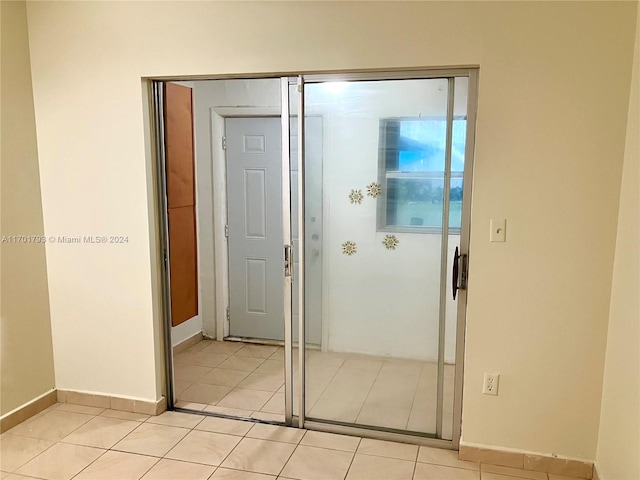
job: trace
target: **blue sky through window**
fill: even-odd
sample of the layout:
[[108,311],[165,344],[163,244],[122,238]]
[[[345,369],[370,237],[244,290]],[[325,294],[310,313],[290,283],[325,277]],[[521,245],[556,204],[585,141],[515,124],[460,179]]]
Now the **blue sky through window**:
[[[399,150],[398,159],[398,171],[405,172],[444,171],[446,138],[446,119],[421,119],[419,120],[404,120],[400,122],[400,128],[398,146]],[[452,163],[451,168],[452,172],[462,172],[464,168],[464,162],[466,138],[466,119],[453,119],[452,152]]]

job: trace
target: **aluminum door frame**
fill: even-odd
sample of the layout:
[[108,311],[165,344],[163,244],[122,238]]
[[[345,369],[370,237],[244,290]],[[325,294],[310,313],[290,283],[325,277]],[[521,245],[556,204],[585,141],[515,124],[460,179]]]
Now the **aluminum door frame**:
[[[293,398],[293,323],[292,289],[294,274],[298,281],[299,304],[298,317],[298,324],[299,365],[304,365],[305,345],[304,274],[305,266],[305,194],[305,164],[305,147],[304,82],[302,77],[281,77],[282,133],[282,148],[283,240],[287,258],[285,268],[285,286],[285,423],[289,425],[304,428],[305,420],[305,368],[298,369],[299,399]],[[298,173],[297,177],[298,185],[297,213],[298,217],[298,271],[293,271],[293,260],[291,228],[290,131],[291,108],[290,103],[290,89],[293,84],[297,86],[298,99],[297,104],[298,156]],[[297,399],[299,403],[298,416],[293,416],[293,404]]]
[[[168,244],[167,220],[162,208],[166,203],[166,179],[164,169],[164,134],[162,124],[160,120],[164,106],[159,86],[166,81],[281,78],[282,126],[282,158],[283,240],[286,245],[291,245],[291,224],[289,124],[290,113],[289,86],[300,84],[298,116],[303,120],[298,122],[299,162],[304,165],[304,84],[326,81],[373,80],[399,80],[453,77],[469,77],[467,108],[467,122],[462,220],[460,238],[460,253],[468,255],[471,221],[471,201],[479,74],[479,66],[462,66],[455,68],[443,68],[397,69],[353,72],[312,73],[296,75],[292,73],[268,74],[213,75],[206,78],[186,75],[182,76],[146,78],[150,83],[150,103],[153,114],[151,129],[155,161],[153,166],[156,178],[156,202],[160,208],[157,218],[158,251],[162,265],[160,271],[162,322],[164,341],[165,398],[169,409],[175,409],[173,391],[173,361],[171,338],[171,319],[168,307],[169,297],[167,248]],[[445,440],[406,434],[306,420],[304,400],[305,345],[304,336],[304,282],[301,276],[299,302],[300,316],[298,365],[301,388],[299,416],[293,416],[293,348],[292,327],[292,278],[283,276],[285,309],[285,424],[321,431],[348,434],[457,450],[460,442],[462,407],[467,290],[458,290],[453,426],[453,440]],[[300,249],[304,253],[304,220],[299,221]],[[301,185],[298,195],[302,197],[304,190],[304,169],[301,168],[298,180]],[[304,219],[304,200],[299,205],[298,214]],[[297,276],[304,271],[304,257],[301,255],[300,272],[292,273]]]
[[[351,73],[326,73],[302,75],[282,79],[283,105],[286,97],[287,109],[289,114],[289,85],[297,85],[298,99],[298,166],[299,264],[299,294],[298,381],[300,386],[299,413],[297,417],[292,414],[293,397],[288,401],[285,393],[285,414],[288,425],[297,425],[302,428],[405,442],[451,449],[459,449],[461,431],[464,346],[466,319],[467,289],[459,289],[457,306],[454,398],[452,436],[450,440],[389,431],[310,420],[306,420],[305,399],[305,355],[306,347],[304,325],[304,250],[305,246],[304,227],[304,146],[305,142],[304,123],[304,87],[306,83],[317,83],[329,81],[372,81],[447,78],[449,82],[449,94],[447,110],[447,153],[446,164],[450,166],[453,99],[455,77],[467,77],[469,81],[467,104],[467,114],[463,202],[460,237],[460,254],[469,256],[470,218],[473,171],[473,161],[477,102],[478,67],[463,68]],[[436,436],[440,436],[442,431],[444,359],[444,312],[441,305],[439,322],[438,381],[437,385]],[[446,297],[447,279],[447,268],[441,268],[441,304]],[[441,265],[448,265],[447,252],[448,236],[443,233]],[[291,312],[287,318],[285,313],[286,328],[291,331]],[[288,379],[291,384],[292,378],[290,370],[285,379],[285,392]],[[289,350],[288,355],[292,358],[293,344],[288,349],[285,343],[285,350]],[[448,225],[448,215],[443,221],[443,231]],[[288,171],[284,169],[285,160],[283,154],[283,172]],[[286,158],[286,165],[290,166],[290,159]],[[292,365],[284,367],[292,370]]]
[[293,309],[292,298],[293,276],[298,274],[292,271],[293,265],[292,239],[291,232],[291,197],[290,174],[290,116],[289,93],[289,78],[281,77],[281,98],[282,170],[282,217],[283,239],[285,252],[284,281],[284,311],[285,333],[284,339],[285,345],[284,349],[285,363],[285,424],[293,426],[293,379],[292,375],[293,365],[292,313]]

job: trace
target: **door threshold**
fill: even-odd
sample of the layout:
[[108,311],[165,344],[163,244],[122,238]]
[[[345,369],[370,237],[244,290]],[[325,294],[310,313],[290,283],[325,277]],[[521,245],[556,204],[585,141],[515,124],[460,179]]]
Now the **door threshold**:
[[249,422],[256,423],[266,424],[278,426],[287,426],[284,421],[267,420],[239,415],[234,415],[217,412],[202,411],[198,410],[180,407],[175,407],[171,410],[179,413],[194,414],[203,416],[214,417],[233,420]]
[[[244,337],[228,336],[223,338],[223,341],[240,342],[246,343],[263,345],[280,346],[284,347],[284,341],[275,340],[267,339],[263,339],[251,337]],[[307,344],[305,347],[306,349],[315,350],[321,350],[320,345],[311,344]],[[296,348],[298,347],[298,343],[293,341],[293,347]]]
[[228,336],[223,339],[224,341],[239,342],[255,344],[266,345],[280,346],[284,346],[284,341],[267,339],[263,339],[250,337],[242,337]]

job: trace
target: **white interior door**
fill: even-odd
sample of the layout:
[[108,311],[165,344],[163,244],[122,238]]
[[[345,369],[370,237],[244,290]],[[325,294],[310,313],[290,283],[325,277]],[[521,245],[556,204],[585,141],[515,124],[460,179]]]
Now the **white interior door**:
[[[282,289],[283,244],[281,232],[282,213],[281,198],[281,119],[268,117],[227,118],[225,123],[227,150],[227,180],[229,240],[230,336],[283,341],[284,329],[284,309]],[[306,120],[308,171],[308,188],[314,191],[306,205],[306,226],[310,240],[307,245],[306,266],[307,286],[312,285],[306,306],[306,337],[309,344],[320,345],[322,336],[322,195],[322,117],[311,117]],[[297,221],[298,198],[297,185],[297,118],[291,119],[291,182],[292,238],[294,257],[294,272],[299,272],[299,247]],[[294,274],[292,313],[295,339],[298,331],[298,298],[297,275]]]
[[284,300],[282,283],[284,258],[282,235],[281,176],[281,135],[280,118],[227,118],[225,122],[227,166],[227,188],[229,264],[230,336],[274,340],[284,340]]

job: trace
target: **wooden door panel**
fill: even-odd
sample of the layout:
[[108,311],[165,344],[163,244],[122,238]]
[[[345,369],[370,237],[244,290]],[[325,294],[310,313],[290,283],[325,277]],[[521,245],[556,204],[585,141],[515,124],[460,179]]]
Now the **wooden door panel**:
[[165,92],[166,130],[165,135],[166,141],[167,171],[167,195],[169,208],[181,207],[195,204],[194,171],[192,93],[191,88],[185,87],[167,82]]
[[197,294],[198,290],[196,246],[195,215],[192,206],[169,209],[169,235],[170,255],[169,259],[171,280],[171,303],[172,323],[174,327],[198,314],[198,301]]
[[165,141],[168,214],[171,314],[173,327],[178,325],[198,314],[198,286],[195,196],[192,89],[171,83],[165,83]]

